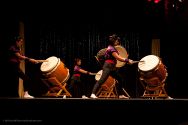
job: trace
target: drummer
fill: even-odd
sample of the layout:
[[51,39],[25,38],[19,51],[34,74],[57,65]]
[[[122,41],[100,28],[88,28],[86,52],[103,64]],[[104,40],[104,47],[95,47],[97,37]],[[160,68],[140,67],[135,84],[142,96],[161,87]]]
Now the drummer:
[[105,61],[102,68],[102,74],[100,78],[95,84],[92,90],[92,92],[90,96],[90,98],[97,98],[96,93],[96,92],[101,85],[106,81],[109,76],[111,76],[115,78],[118,82],[117,87],[117,91],[120,99],[121,98],[129,98],[124,95],[124,93],[122,85],[122,79],[118,73],[117,72],[116,66],[117,60],[122,61],[120,62],[125,62],[129,64],[133,64],[133,60],[126,58],[121,57],[115,47],[115,46],[120,45],[120,38],[115,34],[111,35],[110,35],[108,40],[109,42],[109,44],[105,52]]
[[82,68],[81,69],[81,65],[82,61],[81,58],[75,58],[74,61],[74,70],[73,74],[71,78],[69,89],[71,91],[73,99],[74,98],[89,98],[86,95],[86,89],[83,81],[81,81],[81,75],[83,74],[90,75],[94,75],[97,73],[93,73],[86,70]]
[[[21,53],[21,47],[23,44],[24,39],[20,36],[17,36],[13,42],[10,46],[8,50],[8,55],[7,62],[8,60],[7,66],[8,64],[7,69],[7,71],[10,71],[9,75],[13,76],[17,81],[20,77],[23,80],[24,84],[24,93],[23,98],[35,98],[29,94],[29,87],[32,83],[31,84],[31,80],[24,72],[20,67],[20,65],[21,61],[32,62],[30,63],[36,64],[40,63],[39,61],[32,58],[30,58],[26,56]],[[17,85],[15,84],[13,85],[12,83],[12,86],[15,86],[15,90],[14,91],[16,92],[14,92],[10,95],[7,96],[13,96],[17,97],[19,96],[17,92]]]

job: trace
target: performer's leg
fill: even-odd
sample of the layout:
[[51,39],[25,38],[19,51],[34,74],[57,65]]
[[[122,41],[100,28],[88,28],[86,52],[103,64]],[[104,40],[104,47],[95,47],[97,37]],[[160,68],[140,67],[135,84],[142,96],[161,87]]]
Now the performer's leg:
[[20,78],[23,80],[24,84],[24,97],[27,98],[35,98],[33,96],[29,95],[29,90],[30,86],[32,83],[30,78],[19,68],[18,69],[18,73]]
[[117,81],[116,85],[117,89],[117,92],[120,98],[122,97],[123,98],[128,98],[124,96],[125,94],[124,90],[123,90],[125,82],[124,78],[122,78],[122,77],[118,71],[119,70],[116,70],[111,73],[112,77],[114,77]]
[[103,67],[103,72],[100,78],[95,84],[92,91],[91,97],[94,97],[95,99],[95,95],[99,87],[106,81],[109,76],[112,69],[113,68],[111,64],[109,64],[105,63]]

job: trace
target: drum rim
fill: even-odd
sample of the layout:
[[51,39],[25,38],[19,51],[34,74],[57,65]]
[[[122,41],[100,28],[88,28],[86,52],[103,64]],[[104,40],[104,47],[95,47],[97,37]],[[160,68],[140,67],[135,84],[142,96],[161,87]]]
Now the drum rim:
[[64,83],[67,82],[70,77],[69,69],[67,69],[68,71],[66,78],[60,83]]

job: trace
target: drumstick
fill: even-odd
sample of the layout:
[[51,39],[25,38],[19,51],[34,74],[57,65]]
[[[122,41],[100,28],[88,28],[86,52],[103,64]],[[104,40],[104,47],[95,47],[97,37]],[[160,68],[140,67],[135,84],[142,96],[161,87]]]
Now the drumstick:
[[48,60],[38,60],[37,59],[38,63],[48,62]]
[[89,75],[97,75],[97,73],[92,73]]
[[102,66],[102,65],[96,55],[95,57],[96,59],[101,66]]
[[144,61],[133,61],[133,63],[146,62]]

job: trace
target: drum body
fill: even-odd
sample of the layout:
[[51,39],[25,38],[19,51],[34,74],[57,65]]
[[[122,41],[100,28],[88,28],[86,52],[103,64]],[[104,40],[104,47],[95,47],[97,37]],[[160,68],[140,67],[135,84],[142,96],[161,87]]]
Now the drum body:
[[[115,83],[115,79],[111,76],[109,76],[105,82],[104,82],[102,86],[101,86],[103,90],[107,90],[112,87]],[[100,70],[95,76],[96,81],[97,81],[101,78],[102,74],[102,70]]]
[[[158,85],[159,83],[157,82],[163,83],[166,79],[167,75],[167,71],[165,65],[164,65],[159,57],[154,55],[150,55],[143,57],[138,64],[138,68],[140,73],[141,78],[143,78],[145,82],[147,82],[149,84],[154,85]],[[151,80],[155,78],[156,78],[158,79],[156,80]]]
[[59,82],[63,84],[64,83],[68,80],[70,76],[69,71],[69,69],[65,67],[64,63],[63,62],[62,63],[60,59],[54,56],[53,56],[51,57],[50,57],[46,59],[47,61],[48,62],[43,62],[41,65],[40,69],[45,77],[48,78],[50,78],[55,77]]
[[[96,57],[100,64],[103,65],[105,61],[105,56],[104,58],[105,52],[107,48],[104,48],[102,49],[98,52]],[[128,56],[127,52],[125,48],[119,45],[115,46],[115,47],[121,57],[128,58]],[[116,67],[121,67],[125,65],[127,63],[123,62],[122,62],[118,60],[117,60]]]

